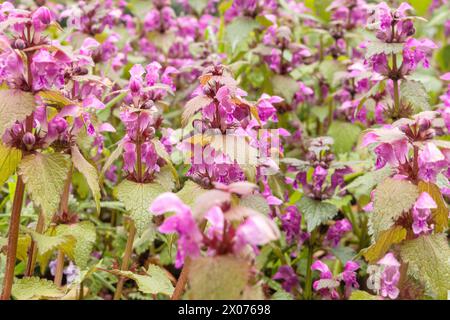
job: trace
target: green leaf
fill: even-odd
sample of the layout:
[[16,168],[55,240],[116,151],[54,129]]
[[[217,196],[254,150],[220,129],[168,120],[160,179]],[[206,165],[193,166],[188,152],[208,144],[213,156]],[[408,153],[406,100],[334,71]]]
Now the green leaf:
[[447,44],[449,45],[444,46],[438,51],[436,56],[436,60],[441,68],[444,70],[449,71],[450,69],[450,44]]
[[328,131],[327,135],[331,136],[334,140],[333,148],[337,154],[350,152],[358,140],[359,135],[361,132],[361,128],[357,125],[346,122],[334,121],[331,125]]
[[201,186],[194,182],[190,180],[189,180],[187,181],[186,181],[183,188],[177,193],[176,194],[185,204],[191,207],[194,205],[196,198],[207,191],[207,190],[202,188]]
[[295,94],[299,89],[299,86],[297,82],[292,77],[284,75],[276,75],[272,77],[272,82],[274,94],[279,95],[285,99],[287,103],[291,103]]
[[381,231],[375,243],[370,246],[369,248],[365,249],[363,254],[369,263],[375,263],[383,257],[390,248],[392,244],[400,243],[402,241],[406,238],[407,230],[400,226],[396,226],[388,230]]
[[353,290],[349,299],[352,300],[382,300],[382,297],[370,294],[364,291],[360,290]]
[[167,192],[174,190],[175,184],[172,172],[168,165],[162,167],[160,171],[155,175],[155,179],[154,181],[161,185]]
[[448,226],[448,210],[447,205],[442,195],[439,187],[432,183],[423,181],[419,181],[418,186],[419,192],[427,192],[433,199],[437,205],[437,209],[431,209],[432,215],[434,221],[435,227],[436,232],[443,232],[447,230]]
[[353,248],[346,246],[338,246],[340,247],[332,248],[330,250],[334,256],[339,259],[343,266],[344,264],[345,266],[346,262],[347,262],[353,259],[353,258],[356,254],[355,250]]
[[345,66],[340,62],[335,60],[325,60],[320,63],[319,68],[319,72],[323,75],[327,82],[329,84],[335,87],[339,82],[336,81],[338,75],[346,70]]
[[56,153],[48,154],[36,153],[24,157],[19,167],[19,171],[23,179],[27,189],[34,203],[42,208],[46,218],[47,224],[58,209],[65,182],[69,173],[70,159],[68,155]]
[[59,288],[51,281],[46,279],[41,279],[37,277],[29,277],[16,280],[12,288],[12,295],[15,299],[20,300],[42,299],[49,298],[55,298],[62,297],[65,293]]
[[207,257],[203,257],[192,260],[188,276],[189,290],[187,293],[188,299],[203,300],[229,300],[240,299],[245,288],[246,288],[249,276],[250,267],[247,261],[243,259],[225,255],[226,256]]
[[248,38],[251,32],[259,26],[258,22],[250,18],[246,17],[236,17],[231,23],[227,24],[226,29],[226,37],[229,42],[231,46],[232,51],[234,52],[238,46]]
[[41,234],[32,230],[26,230],[31,236],[36,243],[39,255],[44,255],[53,251],[57,249],[60,249],[67,253],[72,249],[75,244],[76,240],[72,235],[55,235]]
[[96,231],[95,227],[93,223],[89,221],[84,221],[74,224],[68,224],[58,225],[57,229],[57,234],[63,236],[69,236],[74,237],[76,241],[75,245],[71,247],[69,251],[66,252],[70,257],[74,259],[76,265],[81,269],[86,268],[89,259],[95,244],[96,236]]
[[159,49],[165,54],[168,54],[169,50],[176,40],[178,38],[177,37],[174,31],[169,30],[163,33],[157,32],[158,31],[148,33],[148,37],[151,42]]
[[421,82],[412,80],[403,80],[400,86],[400,89],[402,101],[407,103],[413,107],[416,112],[422,111],[430,109],[429,97],[424,85]]
[[447,241],[446,234],[421,235],[416,239],[405,242],[400,251],[402,260],[408,264],[408,273],[413,277],[424,282],[427,290],[439,299],[447,299],[447,293],[450,288],[450,249]]
[[165,270],[155,265],[149,265],[146,275],[136,274],[130,271],[126,271],[114,270],[113,273],[127,277],[131,279],[135,280],[139,290],[140,291],[146,294],[157,294],[159,293],[171,296],[174,290],[174,288]]
[[84,158],[77,146],[72,146],[71,151],[72,159],[74,167],[84,176],[91,191],[93,195],[94,200],[96,204],[97,213],[101,212],[100,211],[100,200],[101,196],[99,182],[99,178],[98,174],[97,169]]
[[200,15],[207,6],[208,4],[208,0],[188,0],[189,5],[191,6],[198,15]]
[[19,149],[7,147],[0,143],[0,186],[15,172],[17,167],[19,164],[22,157],[22,153]]
[[369,195],[373,188],[381,182],[391,175],[391,169],[389,166],[385,166],[384,168],[366,173],[360,176],[353,181],[349,184],[348,184],[344,190],[349,190],[358,200],[362,196]]
[[312,199],[306,196],[303,196],[298,203],[298,207],[300,211],[304,214],[307,226],[308,233],[312,231],[318,226],[330,219],[331,219],[337,214],[338,210],[336,206],[330,203],[325,202]]
[[117,195],[119,200],[124,204],[126,209],[129,213],[135,224],[138,235],[141,235],[144,230],[152,223],[152,215],[149,208],[154,199],[159,195],[167,191],[165,188],[158,183],[139,183],[127,180],[123,180],[117,187]]
[[417,186],[407,181],[388,178],[378,185],[374,192],[374,210],[370,217],[370,227],[369,229],[376,239],[381,231],[388,230],[402,214],[404,212],[409,210],[414,204],[419,194]]
[[120,141],[117,146],[115,150],[109,155],[101,171],[101,177],[103,177],[106,172],[117,159],[122,155],[123,149],[123,145],[122,141]]
[[10,128],[16,121],[22,121],[34,111],[36,103],[35,104],[35,99],[32,93],[26,91],[6,89],[2,89],[0,92],[0,136],[2,136],[6,129]]
[[408,3],[414,7],[415,11],[418,16],[425,16],[427,13],[432,2],[432,0],[409,0]]
[[252,194],[241,198],[239,205],[242,206],[247,207],[263,214],[268,215],[270,212],[270,208],[268,204],[267,205],[267,201],[262,195],[258,194]]
[[403,43],[387,43],[379,41],[371,41],[368,45],[365,57],[367,59],[377,54],[383,53],[387,55],[400,53],[403,51],[404,45]]
[[189,120],[193,117],[195,113],[196,113],[213,102],[213,99],[207,96],[203,95],[198,95],[193,98],[187,102],[184,108],[182,115],[182,120],[181,120],[183,127],[187,125]]
[[76,102],[73,101],[64,96],[62,92],[58,91],[53,91],[49,90],[47,91],[41,91],[40,90],[39,95],[47,106],[51,106],[57,109],[61,109],[66,106],[76,105]]
[[311,9],[314,14],[314,16],[316,16],[320,18],[324,21],[326,22],[330,21],[331,15],[330,9],[329,11],[328,8],[329,6],[332,2],[332,0],[306,0],[304,5],[310,9]]

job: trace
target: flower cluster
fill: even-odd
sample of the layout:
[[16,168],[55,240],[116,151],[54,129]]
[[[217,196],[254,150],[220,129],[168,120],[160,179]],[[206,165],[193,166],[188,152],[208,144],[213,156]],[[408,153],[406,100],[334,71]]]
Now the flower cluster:
[[359,285],[357,281],[357,275],[356,271],[360,268],[359,264],[353,261],[349,261],[345,264],[343,272],[336,276],[334,276],[326,264],[325,264],[319,260],[312,264],[311,269],[320,272],[320,279],[314,282],[313,285],[314,290],[318,292],[323,298],[336,300],[341,298],[341,297],[337,289],[342,281],[345,287],[344,294],[347,298],[350,295],[352,288],[359,288]]
[[[232,208],[228,201],[210,207],[204,212],[199,212],[208,223],[205,233],[202,232],[190,207],[183,203],[175,194],[165,193],[156,198],[149,209],[153,214],[160,215],[170,211],[176,213],[166,219],[158,230],[163,233],[175,233],[179,235],[177,255],[175,266],[180,268],[187,257],[195,258],[199,256],[202,248],[206,246],[208,255],[243,254],[250,248],[257,251],[257,246],[265,244],[278,238],[279,232],[274,222],[263,215],[247,208]],[[241,196],[251,192],[252,188],[243,187],[235,189]],[[206,194],[203,198],[218,196],[216,192],[223,193],[225,192],[212,190],[210,195]],[[236,226],[236,219],[241,215],[243,221]]]

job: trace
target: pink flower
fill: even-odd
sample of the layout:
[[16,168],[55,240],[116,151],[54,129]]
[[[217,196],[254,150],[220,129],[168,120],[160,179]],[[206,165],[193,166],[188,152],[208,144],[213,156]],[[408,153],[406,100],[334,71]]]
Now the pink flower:
[[32,59],[31,68],[33,76],[33,89],[37,91],[41,90],[45,90],[52,89],[53,86],[59,89],[64,86],[64,71],[65,65],[64,61],[59,59],[61,57],[55,53],[51,53],[45,49],[41,49],[34,54]]
[[376,168],[379,169],[383,167],[387,164],[396,167],[405,162],[408,158],[408,141],[405,135],[398,128],[390,127],[384,127],[386,128],[374,129],[372,130],[363,137],[363,146],[373,145],[377,145],[374,150],[374,151],[377,156]]
[[399,294],[399,290],[397,286],[400,279],[400,264],[392,253],[388,253],[381,259],[376,263],[381,266],[382,270],[380,281],[380,292],[381,296],[385,297],[389,297],[391,299],[396,299]]
[[329,280],[333,279],[333,276],[327,265],[318,260],[311,265],[311,270],[320,272],[320,279],[313,283],[313,289],[325,298],[330,298],[334,300],[339,298],[339,294],[336,289],[337,285],[335,286],[322,286],[322,280]]
[[255,248],[256,246],[261,245],[267,244],[271,241],[277,240],[280,236],[279,230],[273,221],[267,217],[261,214],[262,215],[253,215],[249,217],[237,228],[236,233],[235,250],[240,251],[244,246],[248,244]]
[[266,94],[263,94],[257,103],[258,113],[259,116],[261,121],[264,125],[268,120],[274,121],[272,122],[277,122],[278,120],[276,112],[276,109],[273,104],[275,104],[279,103],[283,101],[283,99],[277,96],[270,96]]
[[430,233],[433,229],[433,225],[429,226],[428,221],[431,216],[431,209],[436,209],[437,205],[433,199],[427,192],[422,192],[413,207],[412,212],[413,218],[413,222],[412,226],[414,234],[418,235],[422,234],[426,234]]
[[187,256],[195,258],[200,255],[200,248],[203,236],[199,229],[195,220],[192,215],[190,208],[183,203],[174,193],[164,193],[156,198],[151,205],[150,211],[156,215],[160,215],[167,212],[174,212],[175,214],[165,219],[165,220],[158,230],[163,233],[176,233],[179,235],[177,252],[175,266],[179,269],[184,263],[185,259]]
[[428,56],[432,51],[432,50],[437,48],[437,46],[432,40],[426,39],[418,40],[411,37],[406,43],[403,51],[403,55],[402,74],[408,74],[415,70],[420,62],[424,68],[429,68],[429,63]]
[[273,277],[273,279],[278,280],[282,280],[282,286],[285,291],[290,292],[292,293],[294,288],[296,288],[299,284],[298,276],[297,275],[291,266],[287,265],[284,265],[279,268],[277,272]]
[[36,11],[34,11],[31,17],[33,24],[34,30],[38,32],[42,31],[52,22],[53,18],[53,16],[50,10],[46,7],[42,6],[43,7],[39,7]]
[[326,242],[330,244],[332,247],[336,247],[344,234],[352,230],[352,226],[348,219],[343,219],[335,222],[335,224],[329,228],[325,238]]

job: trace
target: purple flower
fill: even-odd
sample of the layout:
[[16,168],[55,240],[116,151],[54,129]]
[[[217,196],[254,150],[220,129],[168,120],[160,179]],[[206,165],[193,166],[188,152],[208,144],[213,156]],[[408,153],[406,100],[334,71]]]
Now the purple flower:
[[53,54],[43,48],[38,51],[33,56],[31,65],[31,69],[33,77],[33,90],[37,91],[42,90],[48,90],[54,87],[61,89],[64,85],[64,73],[65,61],[60,59],[60,57],[53,53]]
[[245,245],[250,245],[254,248],[259,245],[263,245],[275,240],[277,240],[280,236],[279,230],[273,221],[269,218],[261,214],[253,215],[249,217],[236,229],[235,251],[241,251]]
[[388,297],[391,299],[396,299],[399,294],[399,290],[397,286],[400,279],[400,264],[392,253],[388,253],[381,259],[376,263],[381,266],[380,290],[380,294],[384,297]]
[[158,229],[161,233],[177,233],[179,236],[178,243],[178,247],[175,264],[178,269],[183,265],[186,257],[195,257],[199,256],[203,236],[198,227],[189,207],[184,204],[174,193],[164,193],[156,198],[153,202],[149,211],[156,215],[161,215],[167,212],[174,212],[175,214],[166,219]]
[[53,18],[53,16],[50,10],[46,7],[42,6],[32,13],[31,19],[32,19],[34,30],[38,32],[42,31],[52,22]]
[[332,247],[336,247],[339,243],[343,235],[348,232],[352,230],[352,226],[348,219],[343,219],[335,222],[335,224],[328,229],[325,239],[327,243],[329,243]]
[[436,209],[437,207],[436,203],[427,192],[422,192],[414,205],[412,210],[413,222],[412,227],[414,234],[418,235],[430,233],[433,229],[433,225],[430,226],[428,221],[431,216],[431,209]]
[[297,207],[295,206],[288,206],[286,210],[285,214],[281,215],[282,227],[286,234],[286,239],[289,244],[293,244],[295,241],[299,241],[300,237],[301,227],[301,221],[302,217]]
[[343,280],[345,285],[346,297],[349,297],[351,293],[352,288],[359,288],[359,285],[357,281],[357,274],[356,272],[360,267],[358,263],[353,261],[347,261],[345,265],[344,270],[339,277],[339,278]]
[[326,264],[318,260],[311,265],[311,270],[320,272],[320,280],[314,281],[313,285],[313,289],[318,292],[321,296],[325,298],[334,300],[339,299],[339,294],[336,288],[338,284],[331,286],[327,285],[323,285],[323,280],[333,280],[333,275]]
[[292,293],[293,291],[299,284],[298,276],[297,275],[291,266],[287,265],[284,265],[279,268],[277,272],[273,277],[273,279],[278,280],[282,280],[282,288],[286,291]]

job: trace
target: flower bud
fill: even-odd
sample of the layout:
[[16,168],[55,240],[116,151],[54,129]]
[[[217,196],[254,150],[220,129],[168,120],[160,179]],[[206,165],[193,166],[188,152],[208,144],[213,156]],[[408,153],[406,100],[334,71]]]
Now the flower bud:
[[21,50],[25,49],[26,45],[24,41],[21,39],[16,39],[14,43],[14,48]]
[[50,10],[46,7],[40,7],[33,13],[32,18],[33,20],[38,19],[42,24],[47,25],[51,23],[52,19],[52,14]]
[[131,78],[129,84],[129,88],[132,94],[135,95],[139,94],[139,93],[141,89],[141,84],[137,79],[133,78]]
[[28,148],[32,147],[35,143],[35,137],[32,133],[28,132],[23,136],[22,141]]
[[49,127],[50,131],[53,131],[57,133],[57,134],[61,134],[62,133],[67,129],[68,125],[67,121],[63,118],[59,117],[55,117],[49,124]]

